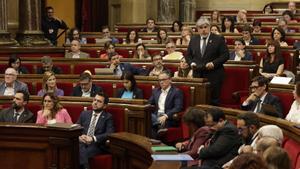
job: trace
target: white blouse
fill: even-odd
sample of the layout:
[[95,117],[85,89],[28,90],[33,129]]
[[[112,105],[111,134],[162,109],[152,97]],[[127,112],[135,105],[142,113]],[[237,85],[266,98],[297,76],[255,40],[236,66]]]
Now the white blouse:
[[290,110],[287,116],[286,115],[286,120],[297,123],[300,123],[300,104],[295,100],[291,106]]

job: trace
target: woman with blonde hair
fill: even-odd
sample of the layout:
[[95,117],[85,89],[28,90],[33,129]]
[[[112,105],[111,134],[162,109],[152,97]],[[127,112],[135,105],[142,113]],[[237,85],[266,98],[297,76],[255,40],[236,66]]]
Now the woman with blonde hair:
[[71,118],[66,109],[63,108],[59,101],[58,97],[54,95],[52,94],[54,93],[47,93],[43,96],[42,103],[42,110],[38,111],[37,114],[37,119],[36,123],[39,124],[46,124],[63,123],[67,123],[72,124],[72,122]]
[[176,42],[176,45],[189,45],[189,43],[193,33],[191,28],[185,25],[183,27],[182,25],[181,38],[178,38]]
[[64,96],[64,91],[61,89],[57,88],[56,82],[56,78],[54,73],[52,71],[48,71],[44,73],[43,77],[43,81],[42,88],[38,93],[37,95],[39,96],[43,96],[46,93],[52,93],[57,96]]

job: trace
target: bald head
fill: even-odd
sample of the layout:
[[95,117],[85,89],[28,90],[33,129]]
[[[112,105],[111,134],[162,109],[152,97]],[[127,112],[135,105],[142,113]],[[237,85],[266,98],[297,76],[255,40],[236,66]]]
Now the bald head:
[[15,69],[11,68],[7,68],[5,72],[5,81],[6,85],[12,85],[16,79],[17,77],[17,71]]

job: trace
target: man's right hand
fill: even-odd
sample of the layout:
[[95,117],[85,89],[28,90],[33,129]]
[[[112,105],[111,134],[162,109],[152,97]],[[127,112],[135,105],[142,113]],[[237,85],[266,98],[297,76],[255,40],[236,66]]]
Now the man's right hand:
[[251,101],[255,101],[258,97],[257,93],[253,92],[255,93],[253,93],[244,101],[247,103],[249,103]]
[[190,65],[193,70],[195,70],[197,68],[197,64],[194,62],[192,62],[191,65]]

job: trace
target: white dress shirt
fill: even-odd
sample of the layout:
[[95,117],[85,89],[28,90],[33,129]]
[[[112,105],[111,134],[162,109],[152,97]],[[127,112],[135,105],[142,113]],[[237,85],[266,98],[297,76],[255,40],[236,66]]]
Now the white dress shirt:
[[163,115],[166,114],[165,111],[165,106],[166,98],[171,87],[170,85],[166,90],[161,89],[161,93],[159,97],[158,104],[158,117]]
[[287,116],[286,115],[286,120],[296,123],[299,123],[300,125],[300,104],[295,100],[291,106],[290,110]]
[[15,94],[14,83],[12,87],[8,87],[5,83],[5,90],[3,95],[6,96],[12,96]]
[[82,89],[82,97],[90,97],[91,91],[91,87],[90,90],[88,92],[84,92]]

